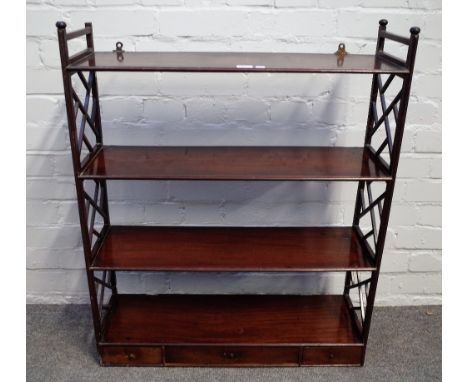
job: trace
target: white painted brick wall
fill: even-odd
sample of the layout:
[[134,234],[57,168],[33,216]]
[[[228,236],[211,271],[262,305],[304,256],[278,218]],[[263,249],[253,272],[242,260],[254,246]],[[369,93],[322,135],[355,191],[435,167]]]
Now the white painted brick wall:
[[[391,32],[407,34],[410,26],[419,25],[422,29],[409,112],[377,299],[380,305],[441,303],[441,0],[83,0],[27,0],[27,284],[28,302],[88,302],[76,207],[55,25],[56,20],[65,20],[71,28],[80,28],[85,21],[93,21],[97,50],[113,50],[116,40],[123,40],[125,50],[334,52],[339,41],[345,42],[350,52],[373,54],[379,18],[388,18]],[[159,73],[127,74],[99,73],[99,81],[105,138],[108,144],[204,144],[361,145],[367,113],[370,78],[366,76],[251,74],[209,74]],[[116,223],[175,225],[342,225],[351,223],[356,185],[351,183],[235,182],[116,182],[109,182],[111,218]],[[228,292],[290,293],[341,292],[342,275],[188,274],[129,274],[119,276],[119,289],[155,293],[192,292]],[[71,43],[72,52],[83,48],[83,42],[78,40]]]

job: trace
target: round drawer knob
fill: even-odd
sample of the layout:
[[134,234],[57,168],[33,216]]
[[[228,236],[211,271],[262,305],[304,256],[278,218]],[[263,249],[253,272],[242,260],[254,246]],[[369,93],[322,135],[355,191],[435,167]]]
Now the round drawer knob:
[[329,357],[330,359],[334,359],[335,355],[333,353],[329,353]]
[[235,358],[235,353],[233,352],[223,352],[223,356],[226,358],[233,359]]
[[129,353],[128,355],[128,359],[130,360],[134,360],[136,359],[136,355],[133,353]]

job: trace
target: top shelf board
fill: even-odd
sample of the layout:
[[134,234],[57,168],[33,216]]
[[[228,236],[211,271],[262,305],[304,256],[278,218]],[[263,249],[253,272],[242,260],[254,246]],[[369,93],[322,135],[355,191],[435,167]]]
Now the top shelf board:
[[270,72],[293,73],[357,73],[409,74],[408,68],[397,64],[385,61],[373,55],[361,55],[347,54],[341,62],[335,54],[287,53],[253,53],[219,52],[125,52],[121,54],[119,59],[117,53],[109,52],[95,52],[72,64],[68,65],[67,69],[73,71],[110,71],[185,72]]

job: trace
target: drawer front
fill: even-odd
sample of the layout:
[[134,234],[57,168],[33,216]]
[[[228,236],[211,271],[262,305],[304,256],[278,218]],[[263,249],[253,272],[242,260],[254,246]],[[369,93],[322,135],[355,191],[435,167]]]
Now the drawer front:
[[266,366],[270,365],[297,366],[299,358],[299,349],[294,347],[245,347],[217,346],[213,347],[209,346],[169,346],[165,348],[165,363],[168,365],[187,365],[224,366]]
[[305,347],[303,350],[302,365],[361,365],[363,352],[363,346],[318,346],[316,347]]
[[126,347],[114,346],[109,347],[101,347],[100,351],[101,355],[102,364],[107,366],[118,365],[124,366],[127,365],[162,365],[162,351],[161,347],[150,347],[128,346]]

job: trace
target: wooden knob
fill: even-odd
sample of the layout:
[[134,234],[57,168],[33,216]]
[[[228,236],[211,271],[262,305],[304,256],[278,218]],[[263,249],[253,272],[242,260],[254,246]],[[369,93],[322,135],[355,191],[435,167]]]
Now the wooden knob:
[[330,359],[334,359],[335,355],[332,353],[330,353],[329,356]]
[[420,32],[420,28],[418,27],[414,27],[410,28],[410,33],[414,35],[418,35]]
[[130,360],[134,360],[136,359],[136,355],[133,353],[129,353],[128,355],[128,359]]
[[67,25],[66,24],[64,21],[57,21],[56,23],[56,27],[59,29],[65,29]]
[[235,353],[233,352],[223,352],[223,356],[226,358],[233,359],[235,358]]
[[380,25],[384,27],[388,24],[388,20],[384,19],[381,19],[379,22]]

